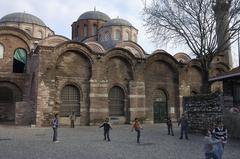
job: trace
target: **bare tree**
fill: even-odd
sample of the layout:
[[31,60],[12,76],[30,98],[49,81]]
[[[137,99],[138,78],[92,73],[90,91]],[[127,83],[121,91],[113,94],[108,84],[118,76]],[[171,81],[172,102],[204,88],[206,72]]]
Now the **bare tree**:
[[155,42],[160,43],[167,43],[172,41],[184,44],[188,47],[191,51],[200,61],[202,67],[203,79],[204,84],[206,84],[203,90],[205,93],[209,91],[209,86],[208,81],[209,75],[210,65],[214,57],[220,53],[229,50],[231,44],[236,40],[236,36],[239,30],[239,26],[240,22],[237,18],[240,13],[240,0],[152,0],[151,4],[145,7],[143,11],[145,25],[148,31],[152,36]]

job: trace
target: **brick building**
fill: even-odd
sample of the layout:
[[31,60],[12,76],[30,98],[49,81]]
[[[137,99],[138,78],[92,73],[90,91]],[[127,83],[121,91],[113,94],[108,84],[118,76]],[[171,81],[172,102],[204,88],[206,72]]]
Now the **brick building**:
[[[176,119],[179,117],[182,111],[182,102],[183,96],[201,93],[202,79],[200,63],[197,59],[192,59],[184,53],[178,53],[173,56],[163,50],[157,50],[148,55],[141,46],[137,44],[137,39],[138,30],[128,21],[120,18],[112,19],[107,15],[98,11],[89,11],[82,14],[72,25],[72,40],[54,33],[42,20],[35,16],[25,13],[15,13],[4,16],[0,20],[0,124],[4,122],[24,125],[35,124],[38,126],[46,126],[50,124],[53,113],[59,113],[61,124],[69,124],[68,117],[71,112],[75,112],[78,125],[91,125],[101,121],[108,115],[115,123],[128,123],[136,117],[140,118],[146,122],[153,123],[163,122],[164,118],[169,115]],[[212,73],[216,74],[220,71],[226,71],[227,67],[219,61],[213,65]]]

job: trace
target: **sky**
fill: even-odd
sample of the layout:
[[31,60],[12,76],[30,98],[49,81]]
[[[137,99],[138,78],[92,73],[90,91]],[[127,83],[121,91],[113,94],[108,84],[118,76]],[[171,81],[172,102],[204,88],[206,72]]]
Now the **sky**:
[[[149,34],[147,34],[143,24],[142,14],[141,13],[144,7],[143,0],[1,0],[0,11],[0,18],[8,14],[15,12],[25,12],[34,15],[38,17],[50,28],[56,33],[54,34],[62,35],[70,39],[71,39],[71,24],[78,19],[79,16],[85,12],[89,11],[93,11],[95,6],[97,11],[100,11],[106,14],[111,18],[116,18],[118,17],[126,20],[130,22],[134,27],[138,29],[138,43],[146,52],[150,54],[157,49],[162,49],[173,55],[179,52],[184,52],[188,54],[190,53],[189,50],[180,45],[172,46],[164,45],[158,48],[152,41]],[[233,51],[233,57],[234,65],[238,65],[237,51]],[[237,50],[236,45],[233,50]],[[150,0],[146,1],[149,2]]]

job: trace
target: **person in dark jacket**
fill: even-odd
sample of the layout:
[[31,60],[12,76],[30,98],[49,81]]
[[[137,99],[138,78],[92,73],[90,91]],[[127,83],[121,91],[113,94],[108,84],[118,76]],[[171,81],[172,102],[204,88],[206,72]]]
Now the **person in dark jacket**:
[[182,116],[179,121],[178,124],[178,126],[181,125],[181,135],[179,139],[183,139],[183,132],[185,135],[185,139],[189,140],[188,139],[188,120],[186,114],[182,114]]
[[168,135],[170,135],[170,132],[173,137],[174,135],[172,125],[171,117],[168,116],[166,120],[166,122],[168,129]]
[[109,135],[110,129],[112,129],[111,125],[110,125],[108,117],[107,119],[106,117],[105,122],[98,128],[102,128],[103,126],[104,130],[104,140],[108,139],[106,140],[111,141]]
[[58,115],[59,114],[55,114],[53,120],[52,121],[53,135],[53,142],[55,143],[59,142],[58,140],[58,136],[57,133],[58,135],[57,131],[59,126]]

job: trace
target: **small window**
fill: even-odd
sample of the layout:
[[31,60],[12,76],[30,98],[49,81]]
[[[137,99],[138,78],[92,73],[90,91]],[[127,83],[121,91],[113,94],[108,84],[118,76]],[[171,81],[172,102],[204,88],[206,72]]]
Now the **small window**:
[[16,73],[23,73],[25,72],[25,68],[27,61],[27,51],[26,53],[25,49],[19,48],[17,49],[16,50],[14,54],[13,61],[13,72]]
[[0,44],[0,59],[2,59],[4,54],[4,48],[2,44]]
[[121,33],[118,29],[115,33],[115,40],[120,40],[121,38]]
[[94,24],[92,30],[92,35],[96,35],[97,33],[97,26],[98,25]]
[[85,23],[84,25],[84,37],[87,37],[88,29],[88,27]]
[[127,40],[125,41],[129,40],[129,32],[125,32],[125,36],[124,40]]

